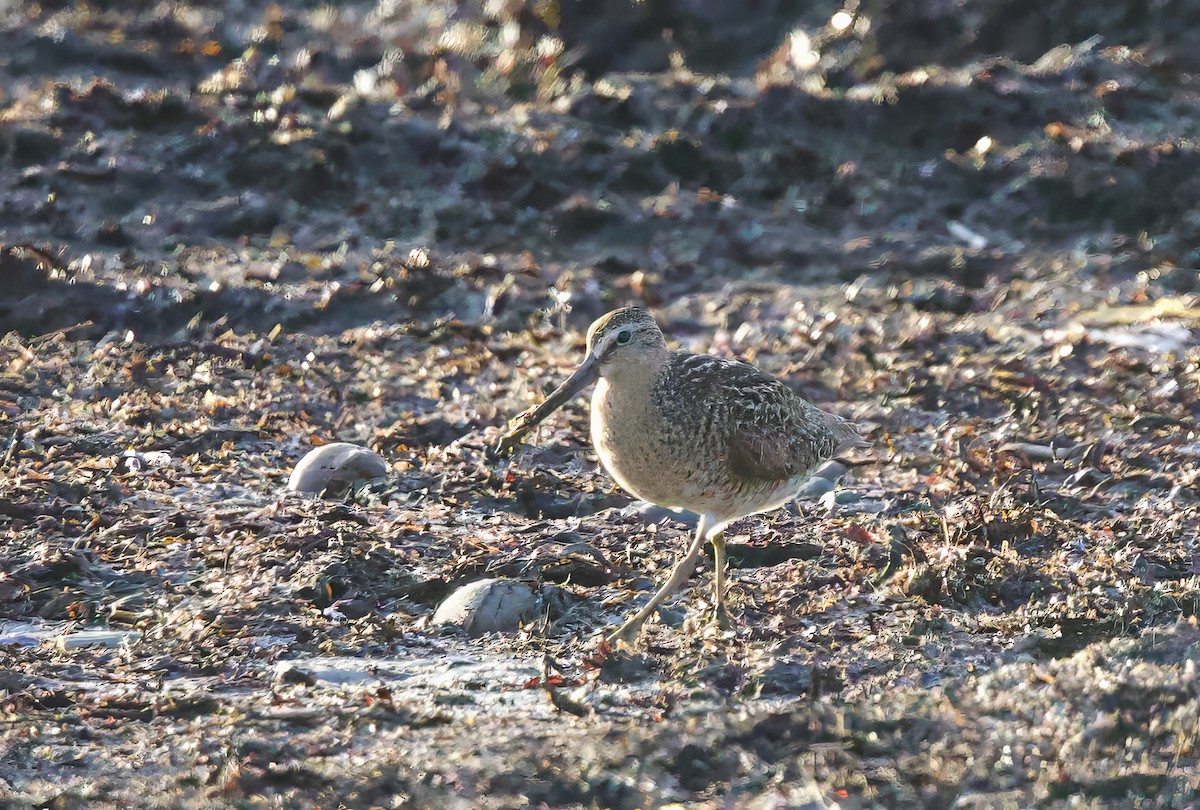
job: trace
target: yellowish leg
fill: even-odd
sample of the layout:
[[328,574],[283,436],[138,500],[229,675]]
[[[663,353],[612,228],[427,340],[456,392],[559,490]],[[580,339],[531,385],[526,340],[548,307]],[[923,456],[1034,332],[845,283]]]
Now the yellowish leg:
[[702,517],[697,528],[696,534],[684,556],[679,559],[672,570],[668,579],[643,608],[630,618],[616,630],[606,636],[606,641],[613,643],[621,639],[630,640],[637,636],[642,626],[662,602],[674,594],[690,576],[698,561],[708,530],[709,521],[707,517]]
[[715,588],[715,613],[714,620],[719,629],[726,630],[733,628],[733,622],[726,608],[725,601],[727,557],[723,529],[714,534],[711,539],[714,548]]

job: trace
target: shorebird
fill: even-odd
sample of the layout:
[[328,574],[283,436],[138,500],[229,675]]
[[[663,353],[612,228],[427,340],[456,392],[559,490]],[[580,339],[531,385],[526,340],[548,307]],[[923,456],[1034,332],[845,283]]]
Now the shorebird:
[[706,540],[714,546],[715,620],[723,627],[731,626],[725,605],[726,563],[724,528],[741,517],[774,510],[793,498],[806,478],[822,463],[848,449],[868,446],[849,421],[815,407],[776,378],[745,362],[668,349],[663,333],[651,315],[640,307],[623,307],[596,319],[587,332],[585,358],[572,375],[540,404],[515,418],[495,449],[498,455],[510,450],[539,423],[594,381],[590,420],[591,441],[604,467],[620,486],[642,500],[699,514],[695,537],[666,580],[644,607],[606,637],[610,643],[636,638],[645,622],[692,574]]

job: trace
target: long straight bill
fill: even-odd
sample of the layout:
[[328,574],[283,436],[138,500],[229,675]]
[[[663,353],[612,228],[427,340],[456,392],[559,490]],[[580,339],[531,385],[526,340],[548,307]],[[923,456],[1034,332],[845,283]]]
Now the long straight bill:
[[511,422],[509,429],[501,438],[495,450],[496,454],[501,455],[508,452],[539,424],[565,403],[593,382],[598,375],[598,364],[595,356],[589,356],[572,374],[539,405],[522,413]]

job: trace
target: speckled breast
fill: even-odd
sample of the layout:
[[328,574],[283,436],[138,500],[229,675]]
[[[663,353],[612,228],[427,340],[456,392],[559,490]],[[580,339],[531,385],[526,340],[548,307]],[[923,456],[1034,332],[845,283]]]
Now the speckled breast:
[[729,519],[774,509],[791,499],[806,476],[786,481],[750,481],[738,479],[725,462],[725,449],[716,437],[699,435],[666,419],[651,405],[648,397],[639,397],[625,385],[618,393],[602,378],[592,398],[591,435],[593,445],[604,467],[622,488],[636,497],[658,504]]
[[695,509],[693,492],[698,476],[695,457],[690,458],[686,448],[680,447],[661,417],[650,408],[645,397],[638,397],[628,390],[618,393],[602,378],[598,383],[592,400],[591,435],[593,445],[604,467],[621,487],[638,498],[662,505]]

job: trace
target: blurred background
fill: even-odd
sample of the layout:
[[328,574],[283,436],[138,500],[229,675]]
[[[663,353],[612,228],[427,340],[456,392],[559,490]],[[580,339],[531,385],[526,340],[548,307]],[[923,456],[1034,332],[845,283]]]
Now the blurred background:
[[356,323],[447,318],[517,330],[553,313],[579,327],[610,305],[638,300],[651,305],[742,279],[791,284],[932,278],[968,289],[1027,268],[1055,266],[1154,285],[1171,295],[1196,289],[1200,231],[1196,78],[1200,70],[1200,2],[969,0],[732,3],[704,0],[497,0],[455,2],[7,3],[0,26],[0,242],[36,248],[2,255],[10,287],[0,298],[0,329],[45,332],[91,320],[94,334],[128,328],[147,335],[174,335],[195,316],[265,330],[278,323],[331,333]]

